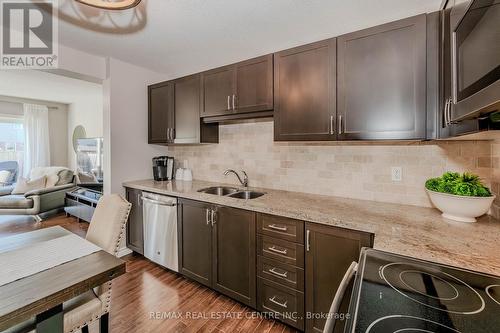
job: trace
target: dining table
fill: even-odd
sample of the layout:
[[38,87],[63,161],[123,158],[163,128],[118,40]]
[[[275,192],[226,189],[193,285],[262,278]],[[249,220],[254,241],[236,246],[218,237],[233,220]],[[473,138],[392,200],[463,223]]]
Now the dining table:
[[63,303],[79,295],[116,278],[126,272],[125,262],[88,241],[59,226],[56,226],[0,238],[0,332],[29,321],[37,333],[54,333],[63,332]]

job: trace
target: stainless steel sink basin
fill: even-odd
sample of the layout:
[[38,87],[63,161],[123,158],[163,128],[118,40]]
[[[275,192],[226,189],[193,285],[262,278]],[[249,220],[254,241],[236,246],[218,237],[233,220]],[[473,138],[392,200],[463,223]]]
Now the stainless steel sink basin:
[[244,191],[241,191],[231,194],[228,195],[228,197],[236,198],[241,199],[254,199],[264,195],[266,193],[253,191],[247,190]]
[[239,191],[237,188],[221,186],[214,186],[216,187],[211,187],[202,189],[197,192],[199,192],[216,195],[220,196],[224,196],[229,195],[235,193]]
[[243,190],[236,188],[232,187],[220,186],[211,187],[205,188],[198,190],[198,192],[210,194],[220,196],[225,196],[233,198],[244,199],[254,199],[264,195],[266,193],[248,190]]

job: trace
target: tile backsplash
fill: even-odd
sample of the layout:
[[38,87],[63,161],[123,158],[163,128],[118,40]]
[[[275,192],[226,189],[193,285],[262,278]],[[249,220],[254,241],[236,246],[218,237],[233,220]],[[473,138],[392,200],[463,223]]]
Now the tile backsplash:
[[[476,172],[497,194],[499,189],[498,182],[500,178],[500,141],[471,141],[395,142],[390,143],[376,142],[297,143],[291,142],[273,142],[273,120],[261,120],[220,125],[220,144],[209,145],[168,147],[168,152],[180,162],[186,160],[196,179],[237,184],[234,175],[223,176],[223,171],[229,168],[248,171],[251,186],[370,200],[423,206],[432,206],[424,190],[425,179],[438,176],[447,170]],[[391,180],[391,167],[402,167],[402,180],[398,182]]]

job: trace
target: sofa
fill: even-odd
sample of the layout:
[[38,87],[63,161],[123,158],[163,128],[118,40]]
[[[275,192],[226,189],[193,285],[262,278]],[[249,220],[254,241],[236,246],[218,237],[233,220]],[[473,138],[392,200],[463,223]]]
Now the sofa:
[[65,205],[65,198],[66,192],[73,190],[76,186],[74,182],[73,171],[63,167],[39,167],[31,170],[29,179],[38,179],[41,177],[46,177],[52,179],[50,186],[30,190],[22,194],[13,194],[16,185],[4,186],[0,186],[0,215],[32,215],[41,220],[44,217],[53,213],[61,211]]

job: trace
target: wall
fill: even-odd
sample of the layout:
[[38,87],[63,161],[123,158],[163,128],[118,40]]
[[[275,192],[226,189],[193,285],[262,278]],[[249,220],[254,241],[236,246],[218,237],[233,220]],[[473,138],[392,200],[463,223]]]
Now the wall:
[[111,142],[105,147],[104,158],[104,174],[110,176],[105,179],[104,192],[123,193],[122,182],[129,180],[151,178],[151,158],[165,153],[165,148],[147,144],[148,135],[147,112],[147,85],[165,80],[164,75],[114,59],[108,59],[108,77],[104,82],[104,142]]
[[[233,175],[223,177],[223,170],[230,168],[247,171],[252,186],[371,200],[423,206],[431,206],[423,187],[426,179],[438,176],[447,170],[470,171],[478,174],[490,185],[493,175],[500,181],[500,142],[493,144],[488,141],[409,142],[388,144],[373,143],[283,143],[273,142],[273,120],[220,125],[220,143],[215,145],[180,147],[169,147],[167,151],[180,161],[187,160],[194,173],[194,178],[221,182],[238,183]],[[391,181],[391,166],[401,166],[403,171],[403,179],[400,183]],[[496,157],[491,157],[492,146],[495,147]]]
[[25,70],[13,70],[5,71],[0,71],[0,95],[21,98],[39,100],[43,102],[55,102],[68,105],[68,112],[67,131],[65,140],[67,144],[68,167],[72,169],[76,169],[76,157],[71,142],[73,130],[77,125],[83,125],[86,129],[88,137],[103,137],[102,123],[103,93],[102,85],[97,83],[62,76],[46,72]]
[[66,104],[29,99],[16,98],[5,96],[0,96],[0,114],[7,113],[22,116],[23,114],[23,110],[22,103],[30,103],[46,105],[49,107],[48,115],[49,119],[49,135],[51,159],[51,166],[64,166],[68,167],[68,146],[67,135],[68,129],[68,112]]
[[84,127],[86,131],[86,137],[90,138],[95,137],[103,137],[103,95],[102,85],[97,85],[93,86],[90,86],[86,93],[89,99],[78,99],[73,103],[69,104],[68,111],[68,131],[67,135],[69,163],[71,169],[76,169],[76,155],[72,143],[72,139],[74,128],[80,125]]

